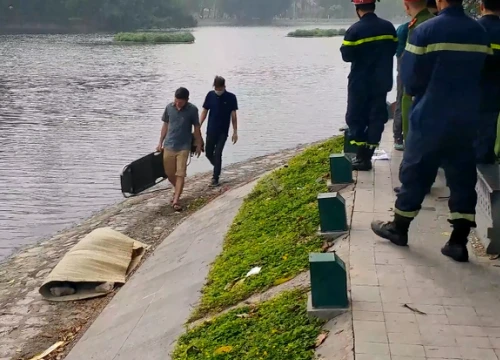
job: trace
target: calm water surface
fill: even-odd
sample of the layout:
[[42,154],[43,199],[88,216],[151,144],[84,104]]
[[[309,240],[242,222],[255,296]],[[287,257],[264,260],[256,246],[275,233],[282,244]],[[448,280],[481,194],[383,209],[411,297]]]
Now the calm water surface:
[[[318,39],[293,39],[284,37],[289,28],[200,28],[195,31],[196,41],[195,45],[111,45],[109,36],[0,36],[0,259],[5,257],[17,247],[35,242],[60,230],[104,207],[123,199],[119,187],[119,174],[124,165],[153,150],[158,141],[162,111],[178,86],[186,86],[191,92],[191,101],[200,107],[215,74],[226,76],[228,89],[238,94],[240,109],[240,142],[235,146],[227,145],[223,161],[228,164],[304,143],[322,139],[336,133],[344,121],[348,65],[342,62],[339,51],[342,38]],[[209,170],[208,160],[201,158],[193,161],[189,168],[189,174]]]

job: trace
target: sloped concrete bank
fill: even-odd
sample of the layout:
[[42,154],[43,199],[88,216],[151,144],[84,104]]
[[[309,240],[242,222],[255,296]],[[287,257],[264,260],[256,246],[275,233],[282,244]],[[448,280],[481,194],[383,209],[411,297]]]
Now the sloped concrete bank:
[[182,213],[174,213],[170,207],[171,192],[164,184],[160,185],[159,191],[132,198],[104,210],[79,224],[35,245],[23,249],[0,264],[0,355],[0,359],[18,360],[27,359],[43,351],[58,341],[65,341],[65,347],[46,360],[60,358],[73,344],[113,297],[114,293],[106,297],[81,302],[59,303],[47,303],[38,293],[38,289],[46,276],[72,246],[88,233],[97,228],[108,226],[152,247],[144,259],[187,217],[199,208],[228,190],[236,188],[248,183],[265,173],[283,165],[306,146],[301,145],[295,148],[229,166],[225,169],[223,186],[219,188],[208,188],[211,175],[206,173],[190,177],[187,182],[184,199],[187,210]]

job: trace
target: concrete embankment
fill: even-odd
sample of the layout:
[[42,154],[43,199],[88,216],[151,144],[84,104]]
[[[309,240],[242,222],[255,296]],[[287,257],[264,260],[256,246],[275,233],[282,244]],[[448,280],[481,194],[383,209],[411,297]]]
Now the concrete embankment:
[[101,311],[113,296],[73,303],[49,303],[42,299],[38,292],[39,287],[47,275],[71,247],[75,245],[82,237],[96,228],[108,226],[146,244],[151,245],[151,252],[188,216],[205,204],[227,191],[239,187],[252,181],[263,174],[284,164],[293,156],[303,149],[302,146],[226,167],[222,187],[213,189],[208,187],[211,174],[202,174],[188,178],[183,202],[188,209],[182,213],[174,213],[170,206],[171,191],[165,188],[166,184],[160,185],[161,191],[145,194],[122,202],[98,213],[81,223],[33,246],[23,249],[0,264],[0,350],[0,359],[25,359],[40,353],[62,338],[67,344],[66,351]]

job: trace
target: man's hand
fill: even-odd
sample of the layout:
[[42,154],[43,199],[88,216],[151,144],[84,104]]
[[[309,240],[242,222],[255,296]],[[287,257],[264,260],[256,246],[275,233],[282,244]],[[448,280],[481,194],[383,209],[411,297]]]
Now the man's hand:
[[233,132],[232,139],[233,144],[236,144],[238,140],[238,136],[237,132]]
[[201,142],[198,142],[196,146],[196,151],[195,153],[198,158],[199,158],[202,152],[202,146]]
[[161,143],[159,143],[156,148],[157,153],[158,152],[161,152],[163,149],[163,144]]

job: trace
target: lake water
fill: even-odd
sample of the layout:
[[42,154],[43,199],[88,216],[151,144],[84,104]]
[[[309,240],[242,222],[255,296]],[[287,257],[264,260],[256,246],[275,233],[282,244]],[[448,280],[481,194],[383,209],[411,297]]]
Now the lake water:
[[[228,90],[236,93],[239,99],[240,139],[237,145],[227,145],[224,155],[225,165],[333,135],[344,122],[348,65],[342,62],[339,50],[342,38],[316,39],[285,38],[289,28],[255,27],[240,28],[214,27],[195,29],[196,43],[192,45],[110,45],[111,37],[99,35],[43,36],[0,36],[0,260],[19,247],[44,238],[101,209],[122,199],[119,183],[119,174],[124,165],[153,150],[158,141],[163,109],[172,100],[175,89],[183,85],[191,91],[191,101],[200,107],[215,75],[226,77]],[[193,161],[189,168],[190,174],[211,169],[206,158],[201,158]]]

